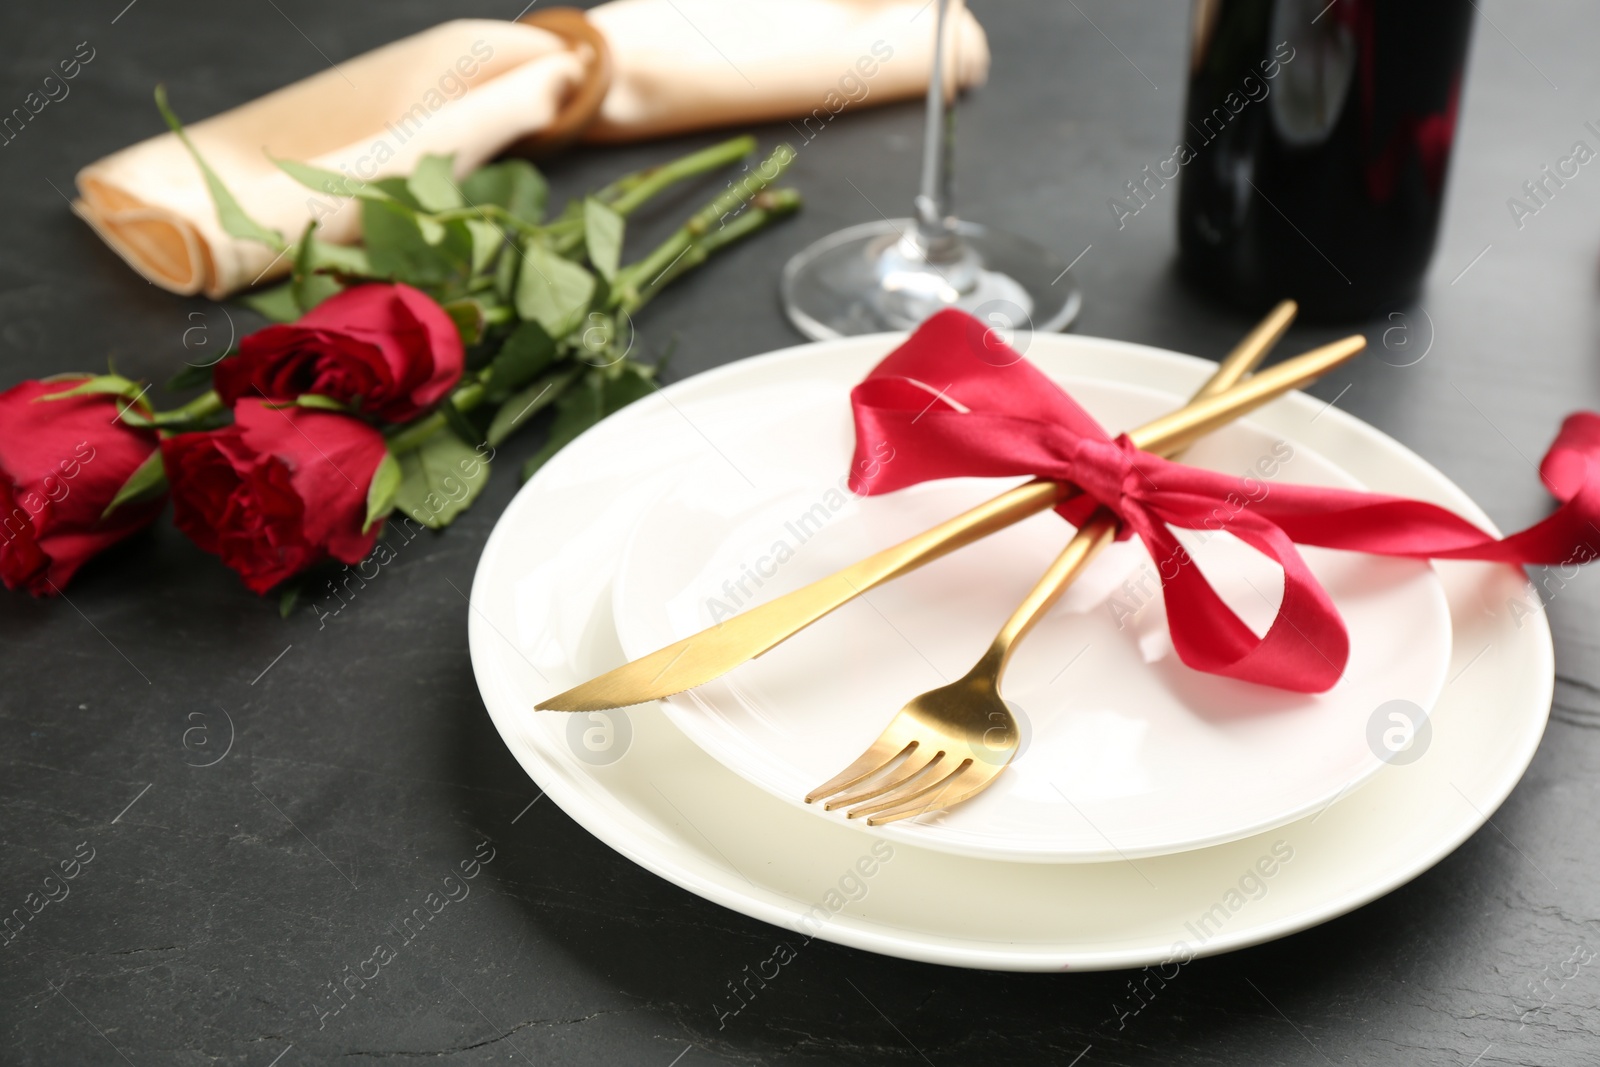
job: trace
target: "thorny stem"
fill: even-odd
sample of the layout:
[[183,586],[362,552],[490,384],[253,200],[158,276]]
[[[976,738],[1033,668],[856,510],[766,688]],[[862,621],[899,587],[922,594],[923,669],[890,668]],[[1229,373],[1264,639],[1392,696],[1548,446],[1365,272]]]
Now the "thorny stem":
[[730,215],[746,205],[778,178],[796,157],[795,149],[782,143],[749,175],[729,188],[691,217],[683,226],[643,259],[619,272],[613,287],[616,305],[627,308],[639,307],[648,297],[643,293],[659,291],[663,274],[675,270],[676,261],[689,254],[691,247],[705,238]]
[[763,190],[754,197],[746,210],[719,228],[709,232],[694,242],[667,267],[641,287],[626,294],[618,306],[631,313],[641,307],[675,279],[704,262],[718,251],[758,231],[773,222],[795,212],[800,207],[801,199],[797,191],[791,189]]

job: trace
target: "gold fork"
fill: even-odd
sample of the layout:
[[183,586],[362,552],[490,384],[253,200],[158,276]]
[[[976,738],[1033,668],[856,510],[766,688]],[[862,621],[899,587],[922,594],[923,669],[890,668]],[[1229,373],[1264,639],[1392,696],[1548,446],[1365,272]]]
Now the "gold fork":
[[[1000,682],[1015,647],[1117,532],[1117,519],[1104,507],[1096,509],[999,631],[988,650],[964,677],[911,699],[858,759],[805,797],[807,804],[826,799],[826,810],[849,806],[848,818],[866,817],[872,826],[958,805],[991,785],[1016,754],[1020,737],[1015,718],[1000,694]],[[1257,329],[1235,349],[1185,408],[1129,433],[1136,446],[1166,455],[1176,455],[1203,434],[1235,418],[1244,410],[1311,380],[1359,352],[1366,342],[1355,336],[1287,361],[1242,385],[1236,385],[1265,355],[1276,338]],[[1219,406],[1215,399],[1225,394],[1232,403]]]

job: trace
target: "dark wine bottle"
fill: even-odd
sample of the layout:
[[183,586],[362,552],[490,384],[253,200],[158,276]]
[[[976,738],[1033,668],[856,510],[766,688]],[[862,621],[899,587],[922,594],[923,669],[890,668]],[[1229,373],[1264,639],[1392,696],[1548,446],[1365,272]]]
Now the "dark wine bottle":
[[1359,320],[1414,301],[1434,250],[1474,11],[1466,0],[1196,0],[1185,122],[1180,146],[1179,237],[1181,273],[1195,285],[1252,311],[1289,296],[1299,301],[1305,315],[1325,320]]

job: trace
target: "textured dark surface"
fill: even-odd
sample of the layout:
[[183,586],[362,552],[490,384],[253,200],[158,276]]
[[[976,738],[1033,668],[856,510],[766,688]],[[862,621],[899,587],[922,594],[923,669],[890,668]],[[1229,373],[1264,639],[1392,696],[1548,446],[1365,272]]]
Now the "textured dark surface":
[[[1562,983],[1564,962],[1600,951],[1600,584],[1585,572],[1550,603],[1559,674],[1554,721],[1526,779],[1483,831],[1416,882],[1342,919],[1274,944],[1193,964],[1122,1030],[1108,1023],[1129,975],[1009,976],[916,965],[818,943],[723,1030],[712,1008],[729,976],[769,954],[774,931],[664,883],[599,844],[547,801],[514,820],[537,793],[498,739],[476,695],[466,650],[466,590],[485,537],[516,487],[510,462],[452,530],[398,559],[325,631],[306,613],[287,621],[169,528],[142,536],[84,572],[64,602],[0,596],[0,909],[13,909],[82,841],[95,851],[65,900],[47,907],[0,954],[0,1063],[267,1064],[407,1062],[581,1064],[1073,1063],[1092,1064],[1592,1064],[1600,1060],[1600,975],[1592,964]],[[1589,166],[1519,231],[1505,202],[1600,120],[1600,12],[1580,0],[1482,0],[1440,250],[1421,305],[1369,325],[1378,354],[1315,388],[1437,463],[1507,528],[1536,519],[1547,505],[1532,468],[1566,410],[1600,406],[1596,253],[1600,248],[1600,172]],[[451,15],[515,16],[518,3],[135,0],[77,1],[0,9],[0,110],[9,110],[84,39],[97,51],[70,91],[0,151],[0,383],[115,360],[126,373],[162,378],[185,359],[184,332],[203,324],[216,345],[232,328],[221,309],[145,286],[69,214],[64,199],[77,166],[159,129],[149,88],[164,79],[183,113],[198,118],[352,55]],[[1087,294],[1080,331],[1215,356],[1248,324],[1180,289],[1172,273],[1174,197],[1159,197],[1118,231],[1106,200],[1142,167],[1170,154],[1181,102],[1187,15],[1180,4],[998,0],[974,5],[992,36],[992,82],[963,105],[957,170],[960,205],[971,218],[1026,232],[1072,260]],[[903,211],[916,174],[919,111],[908,105],[846,114],[802,150],[792,178],[809,199],[802,216],[679,283],[639,324],[656,344],[678,335],[675,377],[796,341],[775,304],[778,268],[803,243],[846,224]],[[496,853],[471,893],[404,951],[360,1002],[320,1028],[314,1005],[332,981],[370,956],[373,938],[487,838]],[[683,147],[658,145],[574,154],[550,168],[561,195]],[[1303,329],[1284,348],[1295,351],[1332,333]],[[660,214],[663,228],[694,200]]]

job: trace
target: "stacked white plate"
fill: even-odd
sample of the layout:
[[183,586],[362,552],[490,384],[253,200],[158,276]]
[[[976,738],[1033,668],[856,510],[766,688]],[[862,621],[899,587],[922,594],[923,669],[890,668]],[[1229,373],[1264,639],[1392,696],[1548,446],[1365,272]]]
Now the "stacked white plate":
[[[903,337],[882,335],[803,346],[746,360],[671,386],[611,417],[560,452],[515,498],[488,541],[474,584],[469,642],[482,697],[508,746],[545,793],[596,836],[643,866],[706,898],[795,932],[909,959],[1018,971],[1144,966],[1256,944],[1344,913],[1416,876],[1465,840],[1505,798],[1532,758],[1548,714],[1554,674],[1548,624],[1509,603],[1537,604],[1517,569],[1487,564],[1421,563],[1304,549],[1349,626],[1352,652],[1343,678],[1330,692],[1310,697],[1194,673],[1173,654],[1155,576],[1136,540],[1108,549],[1017,652],[1003,686],[1023,722],[1024,748],[991,790],[956,810],[870,829],[800,800],[862,751],[908,698],[964,673],[1071,532],[1047,512],[874,591],[719,681],[661,703],[593,716],[532,711],[538,700],[846,565],[1000,491],[1001,482],[954,480],[861,500],[842,489],[852,449],[848,391]],[[1436,501],[1490,530],[1489,520],[1455,485],[1398,443],[1324,403],[1295,393],[1201,442],[1186,461],[1254,479],[1256,495],[1283,481],[1371,488]],[[1178,407],[1215,367],[1192,357],[1093,338],[1035,334],[1027,354],[1115,433]],[[1282,585],[1277,570],[1222,532],[1186,541],[1218,592],[1258,633],[1271,620]]]

